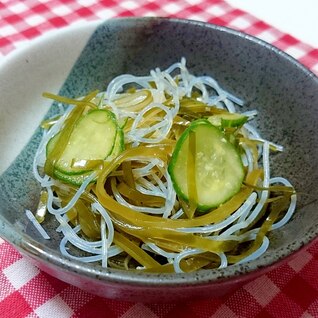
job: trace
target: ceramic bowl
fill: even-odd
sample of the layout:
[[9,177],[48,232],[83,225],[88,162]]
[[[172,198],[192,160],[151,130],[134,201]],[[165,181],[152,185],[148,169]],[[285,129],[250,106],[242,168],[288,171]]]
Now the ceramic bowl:
[[[174,301],[189,298],[209,296],[219,296],[276,266],[314,239],[318,233],[317,195],[318,191],[318,136],[316,132],[318,116],[318,78],[289,56],[268,44],[250,36],[223,27],[199,22],[157,18],[127,18],[80,25],[49,34],[8,56],[0,65],[0,147],[1,151],[0,182],[0,235],[43,270],[56,277],[86,290],[105,297],[138,301]],[[25,209],[35,210],[38,202],[40,189],[32,174],[32,160],[40,139],[39,124],[47,112],[50,102],[41,97],[42,92],[47,91],[69,96],[79,96],[95,89],[103,89],[114,76],[125,73],[141,75],[156,67],[164,68],[179,60],[185,56],[188,67],[193,74],[211,74],[224,88],[246,102],[242,110],[257,109],[259,113],[255,123],[263,137],[284,145],[285,151],[274,156],[271,163],[272,173],[287,177],[299,192],[297,210],[290,222],[270,235],[270,246],[267,252],[255,261],[222,269],[204,270],[189,274],[155,274],[133,273],[110,269],[103,269],[98,265],[88,265],[64,258],[58,250],[59,234],[53,230],[54,224],[49,221],[46,228],[52,240],[44,240],[25,217]]]

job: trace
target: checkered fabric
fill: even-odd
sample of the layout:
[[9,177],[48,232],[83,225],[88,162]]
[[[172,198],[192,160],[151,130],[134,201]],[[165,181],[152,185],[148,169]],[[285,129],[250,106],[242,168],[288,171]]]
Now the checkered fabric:
[[[221,298],[207,299],[179,304],[175,303],[165,304],[146,304],[109,300],[94,296],[49,276],[32,265],[7,243],[0,239],[0,317],[16,318],[29,317],[109,317],[134,318],[140,317],[157,318],[182,317],[318,317],[318,242],[301,252],[291,261],[248,283],[233,293]],[[0,60],[9,53],[35,38],[51,30],[86,21],[123,16],[162,16],[194,19],[226,26],[254,35],[278,47],[293,56],[318,75],[318,49],[311,47],[244,12],[234,8],[222,0],[186,0],[179,1],[157,0],[106,0],[102,1],[94,0],[1,0],[0,5]]]

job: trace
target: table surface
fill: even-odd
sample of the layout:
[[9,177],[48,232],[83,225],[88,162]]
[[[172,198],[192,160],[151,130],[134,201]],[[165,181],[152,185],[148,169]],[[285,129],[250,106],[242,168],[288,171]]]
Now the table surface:
[[318,0],[278,0],[280,1],[274,0],[259,1],[251,0],[228,0],[227,2],[233,6],[242,9],[260,19],[279,29],[279,30],[294,36],[300,40],[317,48],[318,46],[318,21],[317,17],[318,7]]
[[[318,317],[318,243],[313,244],[299,253],[290,261],[246,284],[234,292],[221,298],[196,301],[179,304],[144,304],[105,299],[89,294],[49,276],[32,265],[7,243],[0,239],[0,317],[20,318],[25,317],[120,317],[124,318],[145,317],[155,318],[178,317]],[[318,4],[316,0],[283,0],[279,1],[269,0],[263,2],[250,0],[192,0],[182,1],[128,0],[124,1],[70,0],[1,0],[0,5],[0,60],[5,60],[5,56],[25,45],[35,38],[52,30],[76,23],[90,20],[103,19],[119,16],[162,16],[194,19],[223,25],[249,33],[277,46],[297,59],[314,72],[318,74],[318,20],[316,16]]]

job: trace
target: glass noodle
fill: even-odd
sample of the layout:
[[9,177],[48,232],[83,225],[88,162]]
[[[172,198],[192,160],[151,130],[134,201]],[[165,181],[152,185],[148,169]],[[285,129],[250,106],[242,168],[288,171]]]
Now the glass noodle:
[[[98,262],[104,267],[111,267],[126,270],[141,270],[149,272],[189,272],[201,269],[221,268],[253,260],[261,256],[270,244],[270,232],[284,226],[292,217],[296,204],[296,194],[290,182],[282,177],[272,177],[270,171],[270,153],[284,149],[280,146],[261,137],[250,121],[258,114],[255,110],[240,112],[242,101],[220,87],[216,80],[208,76],[195,76],[188,71],[183,57],[179,62],[162,71],[156,67],[148,76],[120,75],[112,80],[104,92],[92,92],[83,98],[72,99],[47,93],[43,95],[60,103],[61,115],[43,123],[44,134],[34,159],[33,173],[43,188],[40,204],[35,216],[45,229],[46,218],[55,217],[59,224],[57,231],[61,233],[60,250],[65,257],[84,262]],[[247,118],[247,122],[238,127],[223,128],[224,132],[235,146],[243,163],[245,175],[240,190],[229,199],[218,206],[203,212],[192,204],[197,196],[194,170],[188,169],[188,182],[195,180],[189,188],[193,198],[188,203],[177,195],[168,167],[177,142],[188,126],[195,120],[228,113],[241,113]],[[55,175],[56,163],[67,145],[74,125],[82,115],[94,109],[109,109],[124,133],[124,149],[112,158],[73,160],[72,164],[76,175],[78,166],[87,171],[81,184],[75,185]],[[48,156],[47,148],[49,141],[61,131],[59,143]],[[49,213],[43,218],[43,205]]]

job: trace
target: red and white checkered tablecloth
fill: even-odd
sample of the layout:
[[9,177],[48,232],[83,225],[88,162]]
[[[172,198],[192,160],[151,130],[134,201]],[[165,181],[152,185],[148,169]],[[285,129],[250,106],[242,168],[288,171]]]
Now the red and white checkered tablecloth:
[[[178,304],[144,304],[110,300],[97,297],[60,281],[34,267],[7,243],[0,239],[0,317],[14,318],[35,317],[109,317],[134,318],[140,317],[157,318],[182,317],[318,317],[318,242],[301,252],[291,261],[245,285],[233,293],[221,298],[203,300]],[[240,30],[258,37],[278,47],[296,58],[318,75],[318,49],[305,44],[246,13],[232,7],[223,0],[181,0],[177,1],[159,0],[128,0],[124,1],[114,0],[26,0],[22,1],[12,0],[0,0],[0,60],[9,53],[48,31],[85,21],[124,16],[160,16],[184,18],[206,21]]]

